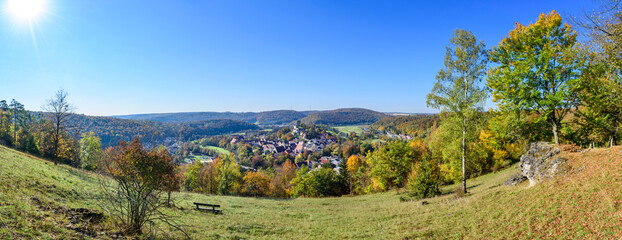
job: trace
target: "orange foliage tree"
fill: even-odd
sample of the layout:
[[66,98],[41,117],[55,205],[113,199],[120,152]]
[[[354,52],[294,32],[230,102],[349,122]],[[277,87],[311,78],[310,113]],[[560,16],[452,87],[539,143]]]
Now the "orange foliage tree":
[[272,180],[271,189],[271,196],[273,197],[286,198],[292,195],[293,190],[293,186],[290,182],[296,175],[296,166],[292,162],[288,160],[283,165],[283,166]]
[[243,178],[244,184],[243,189],[243,193],[249,196],[260,197],[265,196],[269,193],[270,187],[270,179],[267,175],[262,172],[248,172]]
[[137,138],[131,142],[120,142],[118,146],[109,148],[105,152],[105,156],[102,165],[104,173],[112,178],[113,182],[105,180],[101,180],[104,199],[101,205],[114,219],[117,225],[129,234],[140,234],[145,223],[159,220],[170,224],[169,218],[159,209],[167,205],[161,199],[162,191],[172,186],[171,182],[176,179],[175,164],[171,156],[165,148],[145,149]]

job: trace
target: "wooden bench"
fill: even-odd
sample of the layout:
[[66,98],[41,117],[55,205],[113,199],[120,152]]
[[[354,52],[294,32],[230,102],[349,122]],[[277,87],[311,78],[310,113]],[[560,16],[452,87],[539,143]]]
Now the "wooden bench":
[[217,209],[221,206],[220,205],[216,205],[210,204],[200,203],[194,202],[197,208],[197,210],[207,210],[205,211],[211,212],[215,214],[222,214],[222,209]]

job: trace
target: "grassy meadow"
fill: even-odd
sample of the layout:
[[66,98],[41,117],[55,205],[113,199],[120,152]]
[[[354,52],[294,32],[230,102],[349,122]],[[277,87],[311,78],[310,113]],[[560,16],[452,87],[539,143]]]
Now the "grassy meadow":
[[229,151],[223,148],[218,147],[214,146],[201,146],[201,148],[204,148],[209,149],[215,151],[220,155],[229,155],[230,153]]
[[[617,238],[622,235],[622,147],[593,150],[587,153],[564,153],[571,167],[570,173],[527,189],[528,183],[510,187],[503,186],[502,182],[518,170],[516,166],[468,181],[469,193],[461,199],[452,194],[457,185],[443,187],[443,196],[424,200],[430,203],[422,206],[420,201],[400,201],[403,191],[393,191],[362,196],[347,196],[336,198],[263,199],[184,193],[174,193],[177,208],[167,210],[184,228],[192,239],[415,239],[419,238],[440,239],[466,238],[470,239],[493,238],[527,239],[538,238]],[[100,177],[96,174],[57,165],[0,146],[0,219],[0,239],[22,238],[54,239],[107,238],[115,231],[108,221],[83,227],[102,234],[90,236],[81,233],[65,214],[50,209],[86,208],[96,212],[101,212],[96,201]],[[216,215],[194,210],[193,202],[220,204],[224,214]],[[158,236],[182,238],[181,234],[168,230],[162,226],[154,226]]]
[[356,133],[357,134],[361,134],[364,132],[364,128],[366,128],[370,126],[368,125],[352,125],[350,126],[343,126],[333,127],[336,129],[340,132],[347,133],[345,134],[349,134],[352,132]]

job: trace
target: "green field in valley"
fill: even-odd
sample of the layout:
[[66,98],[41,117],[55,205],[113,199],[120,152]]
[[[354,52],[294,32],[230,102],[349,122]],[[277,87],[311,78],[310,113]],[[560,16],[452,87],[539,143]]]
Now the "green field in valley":
[[349,133],[353,132],[357,134],[362,134],[364,131],[364,129],[369,127],[369,125],[355,125],[351,126],[345,126],[333,127],[336,129],[340,132],[346,133],[347,134],[351,134]]
[[217,152],[219,153],[217,154],[223,155],[227,155],[231,153],[227,150],[226,149],[214,146],[201,146],[201,148],[204,148],[213,150]]

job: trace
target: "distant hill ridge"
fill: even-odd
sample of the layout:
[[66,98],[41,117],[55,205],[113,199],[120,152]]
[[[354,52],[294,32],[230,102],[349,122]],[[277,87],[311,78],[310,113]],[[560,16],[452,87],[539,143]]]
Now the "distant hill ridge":
[[310,111],[302,112],[291,110],[274,110],[276,111],[252,112],[190,112],[168,113],[136,114],[129,115],[111,116],[111,117],[123,119],[142,120],[146,120],[170,123],[189,122],[205,120],[224,119],[243,121],[250,123],[261,125],[276,125],[287,124],[305,117],[310,113]]
[[243,131],[260,129],[257,125],[243,121],[227,119],[214,119],[184,122],[175,122],[171,123],[146,120],[140,120],[124,119],[109,117],[101,117],[81,115],[76,114],[71,117],[69,121],[70,126],[82,133],[93,132],[101,138],[102,144],[105,147],[116,145],[120,141],[130,141],[135,137],[142,137],[144,141],[158,144],[163,143],[166,139],[171,137],[183,140],[190,140],[208,136],[233,133]]
[[339,109],[328,111],[322,111],[311,113],[304,118],[300,119],[301,122],[307,124],[318,124],[338,126],[343,125],[348,125],[371,124],[377,121],[391,116],[386,114],[367,109],[359,108],[345,108],[343,109]]
[[342,125],[361,124],[370,124],[378,120],[389,117],[389,115],[371,110],[360,108],[343,108],[339,109],[326,111],[307,111],[281,110],[258,112],[191,112],[169,113],[140,114],[111,116],[120,119],[145,120],[170,123],[188,122],[215,119],[227,119],[241,121],[261,125],[277,125],[290,124],[300,120],[302,122],[308,124]]

